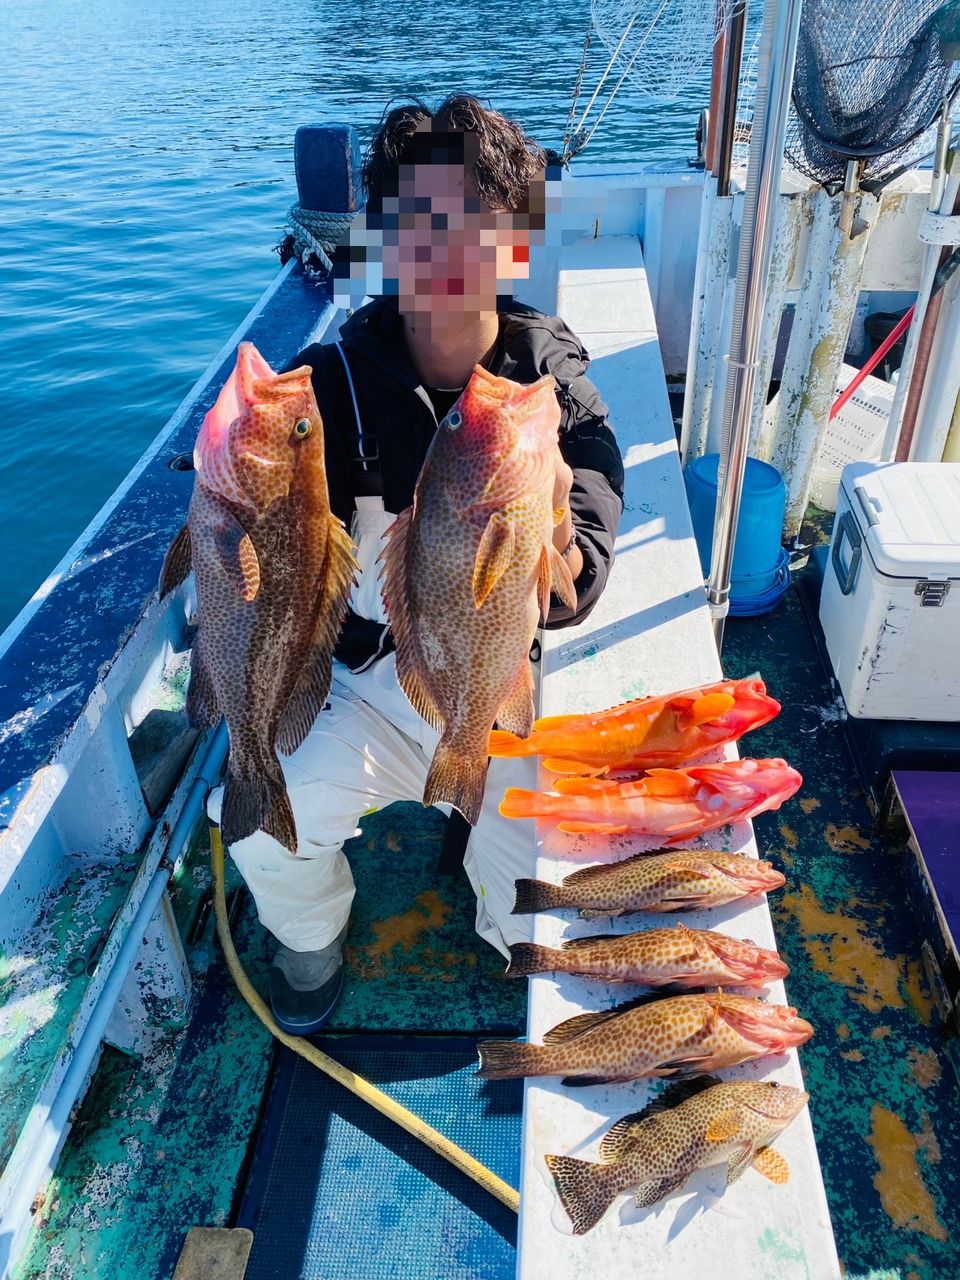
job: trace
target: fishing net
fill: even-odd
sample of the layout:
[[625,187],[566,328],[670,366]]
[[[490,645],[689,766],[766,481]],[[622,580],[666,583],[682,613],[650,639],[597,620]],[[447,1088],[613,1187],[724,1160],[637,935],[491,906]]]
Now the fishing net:
[[960,84],[955,58],[960,57],[960,0],[808,0],[804,0],[792,97],[793,109],[787,131],[786,152],[795,167],[821,184],[842,184],[848,160],[864,161],[862,181],[880,178],[897,164],[930,150],[926,137],[947,96]]
[[727,17],[729,0],[592,0],[591,14],[594,27],[617,69],[650,101],[665,103],[676,101],[710,62],[715,41]]

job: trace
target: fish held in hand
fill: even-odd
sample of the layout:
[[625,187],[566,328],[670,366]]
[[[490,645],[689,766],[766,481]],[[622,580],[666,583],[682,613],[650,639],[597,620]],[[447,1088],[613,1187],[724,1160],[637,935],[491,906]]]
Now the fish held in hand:
[[682,987],[733,985],[762,986],[785,977],[790,969],[776,952],[718,932],[692,930],[680,923],[671,928],[651,929],[625,935],[604,935],[566,940],[559,950],[528,942],[510,945],[510,962],[505,976],[518,977],[545,972],[563,972],[655,987],[667,985]]
[[478,365],[458,402],[441,423],[431,443],[412,500],[386,533],[382,590],[396,642],[398,680],[411,704],[441,735],[425,784],[423,804],[451,803],[474,825],[479,817],[488,764],[487,740],[494,723],[522,737],[530,732],[535,718],[529,652],[539,620],[548,611],[551,589],[573,608],[577,599],[569,568],[552,542],[557,515],[552,505],[560,414],[552,375],[526,386],[492,375]]
[[295,823],[276,750],[291,754],[303,741],[330,692],[333,653],[356,570],[353,543],[329,506],[322,425],[308,365],[277,375],[251,342],[240,343],[235,368],[203,422],[194,451],[196,476],[187,521],[169,549],[161,572],[160,595],[166,594],[195,570],[199,623],[193,646],[186,709],[191,725],[206,729],[226,718],[230,744],[221,817],[222,838],[228,846],[261,828],[295,854],[298,845]]
[[538,719],[529,738],[519,738],[500,729],[490,735],[489,752],[494,757],[545,756],[545,767],[559,774],[599,774],[611,769],[644,769],[679,766],[714,748],[737,740],[744,734],[767,723],[780,712],[780,703],[767,694],[765,684],[758,675],[738,680],[725,680],[680,692],[632,700],[610,709],[589,714],[555,716]]
[[524,1076],[561,1076],[565,1085],[582,1085],[655,1076],[679,1078],[704,1074],[802,1044],[814,1034],[813,1026],[798,1016],[795,1008],[765,1003],[761,998],[736,995],[721,991],[674,996],[650,995],[612,1009],[575,1015],[545,1033],[543,1045],[519,1041],[483,1041],[479,1043],[480,1076],[496,1079]]
[[810,1096],[803,1090],[773,1082],[745,1081],[725,1084],[710,1076],[702,1080],[677,1083],[642,1111],[623,1117],[608,1130],[601,1142],[598,1163],[550,1153],[544,1157],[576,1235],[589,1231],[604,1215],[618,1195],[633,1189],[638,1207],[647,1208],[680,1189],[697,1170],[718,1165],[727,1165],[726,1185],[734,1183],[750,1165],[775,1184],[787,1183],[790,1171],[786,1159],[770,1145],[803,1109]]
[[764,811],[776,809],[797,791],[803,777],[782,759],[752,759],[747,758],[679,770],[654,768],[637,780],[622,782],[606,779],[573,777],[556,779],[552,794],[508,787],[498,811],[508,818],[547,818],[555,821],[559,831],[580,834],[621,834],[629,831],[662,838],[669,843],[689,838],[725,824],[749,819]]
[[713,850],[676,850],[639,854],[617,861],[583,868],[567,876],[559,885],[531,879],[516,880],[515,915],[559,908],[576,908],[584,918],[613,916],[644,911],[668,912],[721,906],[748,895],[767,892],[784,886],[785,876],[765,860]]

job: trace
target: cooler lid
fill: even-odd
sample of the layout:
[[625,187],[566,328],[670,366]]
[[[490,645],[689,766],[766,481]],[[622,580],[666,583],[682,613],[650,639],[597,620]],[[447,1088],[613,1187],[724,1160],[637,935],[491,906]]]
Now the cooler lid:
[[888,576],[905,578],[944,577],[960,578],[960,463],[853,463],[844,468],[840,485],[878,571]]

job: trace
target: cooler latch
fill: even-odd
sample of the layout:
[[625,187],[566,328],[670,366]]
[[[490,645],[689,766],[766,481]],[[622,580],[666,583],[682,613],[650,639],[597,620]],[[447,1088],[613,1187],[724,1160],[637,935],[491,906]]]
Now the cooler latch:
[[950,581],[942,581],[920,580],[915,585],[915,595],[920,596],[921,607],[941,607],[950,589]]

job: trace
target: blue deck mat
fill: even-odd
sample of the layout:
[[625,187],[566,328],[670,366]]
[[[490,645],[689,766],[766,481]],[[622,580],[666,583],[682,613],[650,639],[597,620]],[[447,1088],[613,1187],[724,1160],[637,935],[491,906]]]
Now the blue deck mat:
[[[304,1060],[283,1049],[236,1224],[254,1230],[254,1244],[244,1280],[465,1280],[504,1280],[515,1275],[516,1216],[450,1164]],[[522,1081],[485,1082],[476,1078],[476,1041],[461,1037],[436,1038],[348,1036],[315,1040],[320,1047],[392,1096],[462,1146],[513,1186],[519,1185]]]

